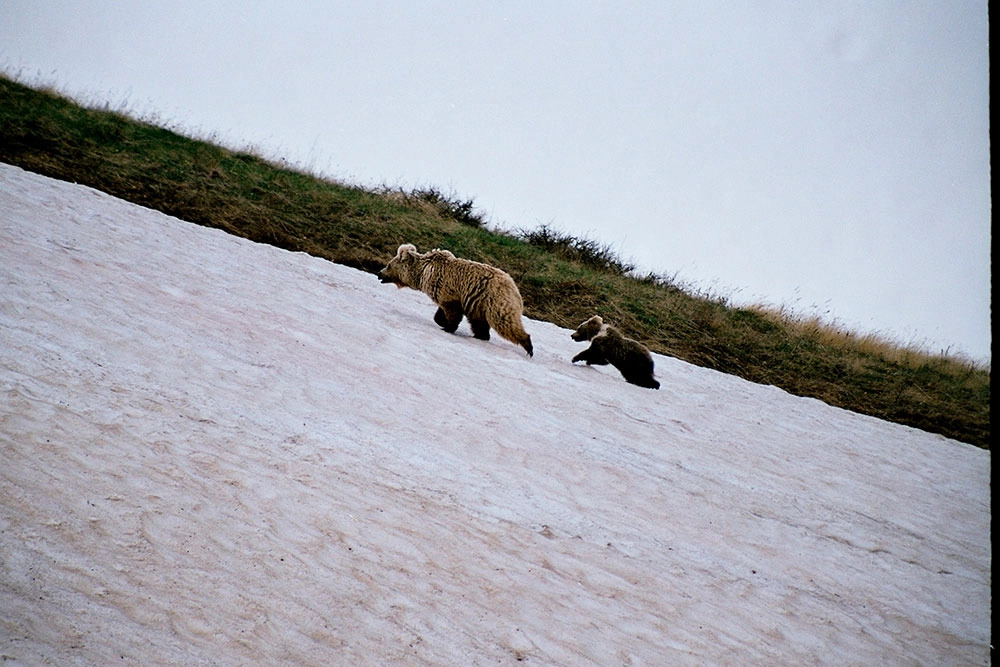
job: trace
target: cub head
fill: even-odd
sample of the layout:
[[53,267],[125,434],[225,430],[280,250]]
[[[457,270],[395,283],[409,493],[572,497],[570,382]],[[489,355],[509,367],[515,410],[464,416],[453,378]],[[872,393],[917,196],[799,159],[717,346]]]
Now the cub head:
[[378,274],[381,283],[394,283],[398,288],[407,287],[417,288],[418,284],[418,277],[414,269],[415,263],[421,256],[413,244],[402,244],[398,249],[396,256]]
[[586,341],[590,340],[600,333],[604,325],[602,318],[596,315],[581,324],[571,335],[572,339],[576,341]]

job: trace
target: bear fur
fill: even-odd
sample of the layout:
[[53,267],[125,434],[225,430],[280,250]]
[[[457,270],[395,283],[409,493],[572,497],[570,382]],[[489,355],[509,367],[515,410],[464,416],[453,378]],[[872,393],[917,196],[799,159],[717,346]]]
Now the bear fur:
[[435,249],[423,254],[419,253],[413,244],[404,244],[399,247],[396,255],[378,275],[382,283],[392,283],[424,292],[439,306],[433,318],[446,332],[455,333],[464,315],[468,320],[475,338],[489,341],[491,328],[504,338],[524,348],[529,356],[533,355],[532,343],[522,324],[523,303],[518,288],[509,274],[490,265],[459,258],[447,250]]
[[648,348],[643,344],[625,337],[618,329],[603,322],[600,316],[595,315],[581,324],[570,336],[576,341],[591,341],[590,347],[572,358],[572,362],[585,361],[589,365],[604,365],[611,364],[619,370],[627,382],[646,388],[659,389],[660,385],[653,375],[654,363]]

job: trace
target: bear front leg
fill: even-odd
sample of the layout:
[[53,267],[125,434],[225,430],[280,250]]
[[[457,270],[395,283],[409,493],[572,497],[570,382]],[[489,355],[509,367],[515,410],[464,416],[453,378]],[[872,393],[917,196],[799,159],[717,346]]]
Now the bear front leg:
[[463,312],[461,306],[456,302],[452,302],[443,304],[439,307],[434,316],[434,321],[448,333],[454,333],[457,329],[463,316]]
[[585,361],[589,365],[606,365],[609,363],[605,357],[598,351],[596,351],[593,345],[575,356],[572,361],[574,362],[581,361]]
[[597,349],[592,345],[587,351],[588,354],[586,360],[587,365],[607,365],[610,363],[601,350]]
[[490,327],[487,321],[483,319],[470,319],[468,320],[475,338],[486,341],[490,340]]

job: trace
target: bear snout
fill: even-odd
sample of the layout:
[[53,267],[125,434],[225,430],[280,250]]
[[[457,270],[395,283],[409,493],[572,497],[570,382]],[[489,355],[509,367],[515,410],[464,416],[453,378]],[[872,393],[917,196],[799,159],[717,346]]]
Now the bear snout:
[[381,283],[386,284],[394,284],[398,288],[402,289],[405,285],[401,280],[394,276],[387,274],[384,270],[377,275]]
[[390,270],[391,266],[387,266],[380,270],[377,275],[381,283],[385,284],[387,283],[391,283],[399,285],[400,281],[396,278]]

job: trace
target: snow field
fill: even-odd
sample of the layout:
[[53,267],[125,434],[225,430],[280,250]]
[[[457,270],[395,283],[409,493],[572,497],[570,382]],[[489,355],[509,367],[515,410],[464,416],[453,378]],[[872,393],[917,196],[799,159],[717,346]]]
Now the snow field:
[[13,664],[564,664],[988,664],[991,620],[990,452],[849,412],[655,354],[659,392],[627,385],[614,369],[590,368],[568,362],[583,347],[554,325],[527,320],[535,357],[499,338],[475,341],[465,324],[452,336],[432,323],[433,305],[423,294],[379,284],[374,276],[178,221],[91,190],[0,165],[0,655]]

